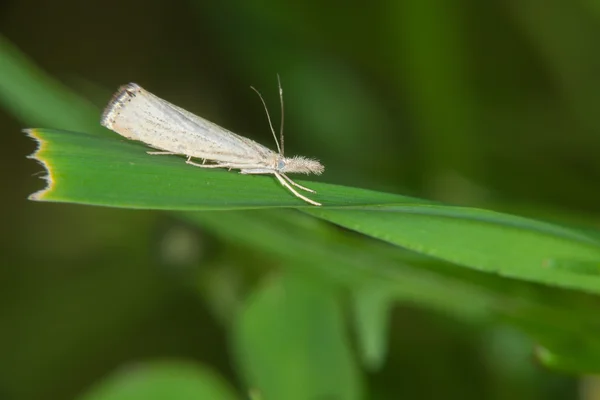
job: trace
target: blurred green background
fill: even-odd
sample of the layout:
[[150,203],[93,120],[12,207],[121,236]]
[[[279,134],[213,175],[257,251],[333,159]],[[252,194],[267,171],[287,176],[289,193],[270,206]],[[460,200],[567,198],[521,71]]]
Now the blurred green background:
[[[276,73],[281,76],[286,106],[286,151],[321,159],[327,170],[318,180],[491,209],[583,227],[597,228],[600,211],[600,116],[600,2],[545,0],[476,1],[410,0],[299,2],[276,0],[244,1],[161,0],[81,1],[6,0],[0,3],[0,146],[1,212],[0,269],[0,399],[70,399],[85,392],[113,371],[145,360],[184,359],[206,365],[243,393],[247,390],[232,359],[227,328],[237,306],[254,286],[279,267],[276,258],[232,240],[205,225],[168,213],[29,202],[26,196],[42,188],[39,165],[26,158],[36,147],[20,130],[26,127],[76,129],[81,126],[62,110],[57,126],[38,116],[36,108],[53,106],[51,98],[24,107],[14,87],[34,87],[51,78],[88,100],[90,109],[99,112],[120,85],[134,81],[161,97],[232,130],[274,148],[262,106],[249,86],[258,88],[267,101],[276,125],[279,121]],[[457,315],[416,300],[395,305],[387,334],[389,350],[383,367],[364,372],[365,398],[549,399],[598,398],[600,392],[594,379],[550,372],[535,363],[533,339],[511,324],[477,315]],[[546,296],[597,305],[597,299],[554,289]],[[503,280],[501,286],[518,298],[533,289]],[[13,58],[21,58],[31,69],[13,70]],[[462,279],[463,273],[445,265],[444,274]],[[438,279],[436,265],[431,268],[431,283]]]

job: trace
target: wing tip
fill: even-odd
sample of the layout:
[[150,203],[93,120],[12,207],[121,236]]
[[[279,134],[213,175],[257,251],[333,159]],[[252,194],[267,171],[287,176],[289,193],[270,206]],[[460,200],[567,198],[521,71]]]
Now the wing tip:
[[103,126],[109,129],[113,130],[113,125],[117,116],[118,116],[120,110],[134,97],[143,89],[135,83],[129,83],[129,84],[121,86],[117,92],[113,96],[109,103],[103,112],[100,123]]

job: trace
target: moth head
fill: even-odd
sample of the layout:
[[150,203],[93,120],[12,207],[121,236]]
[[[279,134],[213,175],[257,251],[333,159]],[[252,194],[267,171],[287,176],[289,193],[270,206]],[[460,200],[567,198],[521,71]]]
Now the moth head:
[[324,172],[324,167],[319,161],[312,159],[307,158],[300,156],[295,156],[291,158],[283,158],[278,160],[277,167],[278,171],[282,173],[295,173],[314,174],[319,175]]

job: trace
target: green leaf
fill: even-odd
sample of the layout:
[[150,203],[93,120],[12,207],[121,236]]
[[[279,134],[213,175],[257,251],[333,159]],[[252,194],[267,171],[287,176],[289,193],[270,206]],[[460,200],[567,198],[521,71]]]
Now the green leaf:
[[48,169],[49,187],[31,196],[36,200],[59,201],[119,207],[186,210],[228,209],[300,206],[305,212],[345,227],[427,255],[476,269],[530,281],[600,293],[600,274],[582,274],[576,269],[549,267],[551,260],[569,260],[574,263],[597,263],[600,259],[600,241],[595,237],[574,230],[524,218],[478,209],[440,205],[425,201],[396,195],[321,183],[306,184],[320,192],[313,198],[323,203],[324,207],[313,207],[296,198],[270,176],[247,176],[228,171],[205,170],[186,165],[180,156],[149,156],[144,145],[128,141],[72,132],[36,129],[28,132],[41,143],[34,156]]
[[427,255],[479,270],[510,277],[562,287],[574,288],[600,294],[600,275],[582,274],[579,268],[551,268],[551,259],[570,260],[577,264],[597,263],[600,259],[600,242],[596,238],[577,231],[538,221],[479,209],[428,204],[394,205],[351,210],[310,208],[306,212],[345,227]]
[[234,340],[235,356],[249,387],[254,388],[261,394],[260,398],[266,400],[284,399],[289,400],[323,399],[356,400],[362,398],[361,378],[352,356],[340,306],[336,293],[332,287],[297,273],[286,272],[280,279],[271,279],[250,298],[241,313],[234,329]]
[[370,282],[352,290],[354,310],[354,325],[357,335],[359,348],[363,363],[369,370],[374,371],[378,370],[383,365],[388,348],[387,337],[389,333],[389,322],[391,315],[391,309],[397,294],[389,285],[377,284]]
[[[185,158],[176,156],[148,155],[149,148],[142,144],[126,140],[114,134],[113,138],[89,134],[55,130],[31,129],[26,132],[39,143],[39,149],[31,156],[46,167],[48,174],[48,187],[32,196],[32,200],[57,201],[118,207],[183,210],[259,208],[264,207],[314,207],[297,198],[270,176],[242,175],[235,171],[203,169],[185,164]],[[301,182],[320,193],[310,196],[316,200],[325,202],[330,206],[414,202],[410,198],[401,196],[314,182]]]
[[173,400],[208,399],[213,400],[233,400],[238,398],[221,378],[205,368],[189,363],[170,361],[164,361],[134,365],[116,372],[78,399],[83,400],[162,400],[166,399]]

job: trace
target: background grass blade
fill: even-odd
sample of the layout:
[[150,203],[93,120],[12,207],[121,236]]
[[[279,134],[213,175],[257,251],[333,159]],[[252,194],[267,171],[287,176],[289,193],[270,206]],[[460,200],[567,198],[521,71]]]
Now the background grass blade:
[[301,272],[288,271],[281,276],[270,279],[249,297],[233,330],[235,356],[249,387],[259,387],[264,399],[286,399],[290,400],[323,399],[358,400],[363,399],[363,384],[358,367],[353,359],[350,343],[344,324],[343,312],[336,287]]
[[0,102],[20,119],[31,124],[52,128],[67,129],[102,134],[103,130],[97,122],[98,118],[98,109],[85,98],[64,87],[57,81],[39,69],[23,54],[4,38],[0,36],[0,69],[2,73],[0,77]]
[[179,361],[157,361],[141,364],[117,371],[107,378],[99,383],[85,394],[77,400],[161,400],[163,399],[182,400],[196,399],[229,400],[239,399],[221,378],[206,368]]

